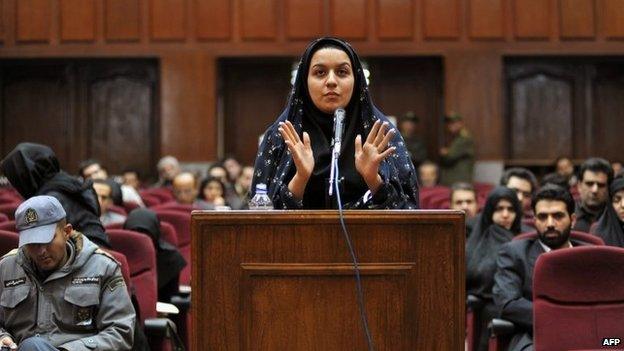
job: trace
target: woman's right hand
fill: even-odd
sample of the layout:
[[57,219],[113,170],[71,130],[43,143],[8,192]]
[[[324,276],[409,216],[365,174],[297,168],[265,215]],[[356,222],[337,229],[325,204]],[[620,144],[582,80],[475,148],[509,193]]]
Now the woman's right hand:
[[304,179],[309,179],[314,168],[314,159],[309,136],[307,132],[303,132],[303,141],[299,137],[294,127],[290,121],[286,121],[285,123],[280,123],[279,130],[293,158],[296,168],[297,174]]
[[303,132],[303,141],[298,135],[294,127],[290,121],[281,122],[278,129],[284,140],[293,158],[297,172],[289,184],[289,190],[294,194],[295,198],[302,199],[305,188],[314,168],[315,163],[313,153],[311,146],[310,138],[307,132]]

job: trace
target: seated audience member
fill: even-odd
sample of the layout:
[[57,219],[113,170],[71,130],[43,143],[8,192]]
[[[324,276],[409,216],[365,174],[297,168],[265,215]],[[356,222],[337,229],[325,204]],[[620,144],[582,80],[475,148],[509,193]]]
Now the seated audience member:
[[103,167],[100,162],[94,159],[89,159],[80,163],[79,168],[79,176],[85,180],[90,179],[108,179],[108,174],[107,170]]
[[127,216],[114,212],[110,211],[111,206],[113,206],[112,193],[112,187],[108,180],[96,179],[93,182],[93,187],[95,190],[98,197],[98,201],[100,206],[100,220],[104,226],[125,222]]
[[424,161],[418,168],[418,174],[419,184],[421,188],[428,188],[436,186],[438,184],[439,176],[439,167],[434,162],[428,161]]
[[122,173],[123,185],[125,185],[134,188],[138,192],[141,188],[142,190],[142,185],[139,171],[138,171],[134,169],[125,169]]
[[568,186],[574,186],[577,184],[578,180],[575,174],[574,170],[574,166],[572,162],[569,158],[564,156],[561,156],[556,159],[555,164],[555,172],[565,178]]
[[156,213],[148,209],[139,208],[130,212],[124,225],[124,229],[131,230],[146,234],[151,238],[156,251],[158,290],[158,300],[162,302],[169,302],[172,296],[176,294],[179,290],[179,277],[180,273],[187,263],[176,247],[169,243],[161,239],[160,222]]
[[212,177],[217,178],[223,182],[225,184],[229,183],[228,182],[228,173],[226,169],[221,164],[217,163],[211,165],[208,170],[208,176]]
[[606,160],[599,158],[588,158],[581,166],[579,174],[580,178],[577,186],[580,198],[580,200],[576,207],[576,222],[574,226],[574,230],[585,232],[589,232],[592,224],[597,221],[602,214],[608,201],[608,188],[613,178],[613,171],[610,164]]
[[184,172],[177,175],[173,180],[173,192],[176,203],[191,205],[196,208],[201,209],[214,209],[214,206],[203,201],[197,199],[198,191],[198,185],[195,177],[192,173]]
[[608,205],[592,232],[602,238],[606,245],[616,246],[624,248],[624,175],[620,175],[613,180],[609,188],[609,192],[611,200],[611,206]]
[[224,166],[218,163],[211,165],[208,171],[208,176],[219,179],[224,186],[225,191],[223,195],[226,201],[232,209],[241,209],[243,206],[243,202],[238,196],[234,187],[232,183],[229,183],[228,172]]
[[551,172],[553,173],[546,174],[542,179],[540,183],[541,186],[544,186],[548,184],[553,184],[561,187],[565,189],[568,189],[569,187],[568,183],[568,179],[560,174],[555,172]]
[[80,164],[79,174],[84,180],[93,179],[91,180],[100,179],[110,179],[109,186],[110,184],[112,190],[111,195],[113,202],[116,206],[123,206],[124,203],[131,202],[138,204],[140,206],[145,206],[137,190],[133,187],[118,183],[109,177],[108,171],[103,167],[99,161],[92,159],[84,161]]
[[516,167],[505,170],[500,181],[500,185],[511,189],[515,191],[523,208],[523,218],[531,218],[533,217],[531,205],[531,197],[537,186],[537,182],[536,178],[532,172],[524,168]]
[[567,248],[586,244],[570,238],[570,232],[575,220],[574,208],[575,204],[571,195],[567,189],[553,184],[548,184],[537,191],[533,198],[533,208],[535,215],[535,224],[538,234],[537,238],[513,241],[502,246],[497,259],[497,270],[495,275],[493,288],[494,300],[501,317],[514,323],[516,333],[512,338],[508,350],[514,351],[521,350],[532,350],[533,311],[532,300],[533,295],[532,284],[534,266],[538,256],[549,251]]
[[106,253],[79,232],[73,230],[71,223],[67,222],[65,211],[57,199],[50,196],[35,196],[22,203],[16,211],[16,227],[19,233],[19,249],[15,249],[0,259],[0,274],[5,283],[0,288],[3,302],[0,306],[0,344],[25,350],[130,350],[133,344],[133,335],[136,318],[119,265],[113,257]]
[[215,207],[218,206],[229,206],[224,197],[225,195],[225,186],[220,179],[215,177],[210,176],[203,180],[200,186],[199,196],[198,197],[205,202]]
[[220,162],[227,172],[227,176],[229,184],[234,184],[240,176],[242,171],[242,167],[240,163],[234,157],[230,156],[225,158]]
[[451,188],[450,208],[456,210],[461,210],[465,212],[466,216],[465,222],[466,226],[466,235],[468,235],[472,230],[476,220],[478,212],[478,207],[476,191],[472,185],[468,183],[459,182],[454,184]]
[[235,184],[235,189],[237,194],[241,200],[245,202],[248,197],[250,190],[253,178],[254,172],[254,168],[251,166],[244,166],[241,173]]
[[157,168],[159,176],[159,180],[152,187],[171,187],[173,180],[177,175],[181,173],[181,169],[178,161],[175,157],[171,156],[165,156],[158,161]]
[[496,187],[489,195],[481,215],[466,243],[466,288],[467,294],[476,296],[484,301],[484,307],[478,313],[479,318],[478,323],[482,332],[477,339],[478,351],[487,350],[488,343],[487,324],[491,319],[497,316],[496,309],[493,301],[492,290],[496,268],[496,259],[500,247],[511,240],[514,236],[520,233],[520,220],[522,212],[520,203],[516,194],[513,190],[505,187]]
[[615,175],[619,175],[624,174],[624,170],[623,167],[622,162],[618,161],[615,161],[611,163],[614,174]]
[[108,238],[99,219],[100,211],[96,193],[90,181],[84,183],[62,171],[57,158],[52,149],[44,145],[32,143],[20,143],[1,162],[0,169],[9,180],[12,186],[26,199],[36,195],[50,195],[56,197],[63,206],[67,214],[67,221],[71,223],[75,229],[81,232],[97,245],[110,247]]

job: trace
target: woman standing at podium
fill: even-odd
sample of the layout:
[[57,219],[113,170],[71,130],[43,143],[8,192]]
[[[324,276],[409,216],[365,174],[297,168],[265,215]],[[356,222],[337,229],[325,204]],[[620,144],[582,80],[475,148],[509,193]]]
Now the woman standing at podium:
[[315,40],[306,49],[299,64],[295,82],[286,107],[279,117],[266,131],[256,159],[252,190],[252,197],[257,183],[267,184],[269,195],[276,209],[316,209],[337,208],[336,192],[328,196],[335,109],[342,108],[346,111],[343,140],[339,160],[339,185],[341,201],[344,208],[357,209],[373,208],[386,209],[414,209],[418,207],[418,190],[415,171],[402,138],[383,113],[376,108],[372,102],[360,60],[351,46],[343,40],[325,37]]

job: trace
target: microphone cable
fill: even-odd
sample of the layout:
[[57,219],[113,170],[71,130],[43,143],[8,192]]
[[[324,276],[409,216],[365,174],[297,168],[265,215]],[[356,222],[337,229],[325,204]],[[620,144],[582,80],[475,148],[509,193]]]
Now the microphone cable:
[[374,351],[374,345],[368,324],[368,320],[365,307],[363,290],[361,282],[360,271],[357,258],[348,232],[345,223],[343,210],[341,202],[339,186],[339,177],[338,158],[337,158],[332,166],[335,172],[334,182],[335,186],[336,196],[339,212],[339,216],[343,234],[352,258],[356,280],[356,285],[357,297],[362,326],[364,330],[368,345],[368,351]]

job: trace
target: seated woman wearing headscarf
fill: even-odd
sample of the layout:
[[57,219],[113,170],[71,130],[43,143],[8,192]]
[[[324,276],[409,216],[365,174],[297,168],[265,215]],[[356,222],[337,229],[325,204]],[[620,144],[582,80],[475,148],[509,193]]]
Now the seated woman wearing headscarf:
[[172,296],[178,292],[179,288],[179,277],[180,273],[187,263],[179,251],[171,244],[161,239],[160,222],[156,213],[148,209],[143,208],[139,208],[130,212],[124,225],[124,229],[131,230],[146,234],[151,238],[156,250],[157,273],[158,293],[158,300],[164,302],[169,302]]
[[99,246],[110,248],[108,237],[100,220],[100,209],[97,196],[90,180],[82,182],[61,170],[59,161],[54,152],[50,147],[41,144],[24,142],[17,145],[0,163],[0,172],[4,174],[12,185],[21,195],[25,199],[38,195],[50,195],[59,200],[67,214],[67,221],[78,231],[82,233]]
[[300,61],[293,89],[287,106],[274,124],[266,131],[256,159],[253,183],[251,191],[255,193],[255,184],[265,183],[275,208],[282,209],[312,209],[337,208],[336,191],[330,198],[328,191],[332,155],[333,119],[334,110],[341,108],[346,110],[344,135],[339,158],[339,184],[341,204],[345,208],[418,208],[418,190],[414,168],[402,138],[391,126],[389,120],[372,103],[361,63],[353,48],[347,42],[334,38],[322,38],[314,41],[307,47]]
[[611,200],[611,206],[606,206],[605,210],[595,226],[592,226],[591,232],[602,238],[606,245],[615,246],[624,248],[624,175],[618,175],[612,182],[609,188],[609,192]]
[[516,235],[520,233],[522,213],[522,208],[515,191],[505,187],[497,187],[488,195],[482,214],[473,229],[466,243],[466,284],[467,294],[476,296],[483,300],[484,304],[482,310],[478,312],[479,318],[480,334],[478,338],[478,350],[487,350],[487,324],[493,318],[497,316],[492,293],[496,268],[496,261],[499,249],[505,243],[509,242]]

